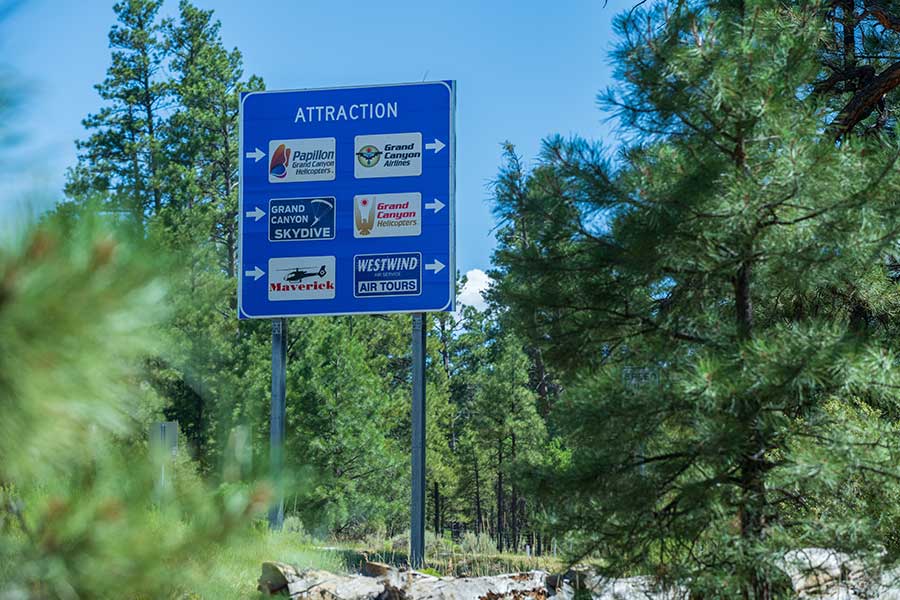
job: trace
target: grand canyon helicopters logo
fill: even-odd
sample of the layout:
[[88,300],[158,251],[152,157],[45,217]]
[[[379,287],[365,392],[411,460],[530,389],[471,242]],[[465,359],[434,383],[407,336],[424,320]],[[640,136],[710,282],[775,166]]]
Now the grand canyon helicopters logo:
[[357,234],[360,236],[368,236],[371,232],[375,223],[376,211],[374,205],[374,200],[367,197],[356,197],[354,200],[354,220]]

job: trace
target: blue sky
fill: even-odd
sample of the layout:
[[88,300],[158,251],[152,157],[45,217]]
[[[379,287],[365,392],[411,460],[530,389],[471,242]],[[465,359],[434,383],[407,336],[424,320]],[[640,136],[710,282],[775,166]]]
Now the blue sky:
[[[612,19],[632,4],[621,0],[611,0],[605,8],[601,0],[550,2],[526,0],[431,2],[294,1],[277,3],[195,0],[198,7],[215,9],[225,46],[239,48],[244,55],[245,73],[261,75],[270,89],[454,79],[458,82],[457,135],[457,265],[463,272],[488,269],[494,244],[489,185],[500,163],[500,142],[509,139],[528,160],[536,156],[542,138],[552,133],[578,134],[597,139],[611,137],[610,126],[596,105],[596,93],[611,83],[608,53],[613,44]],[[74,140],[85,135],[80,120],[101,106],[93,85],[102,80],[109,63],[108,31],[114,20],[111,0],[30,0],[0,24],[0,55],[17,75],[25,97],[13,126],[24,139],[0,171],[0,220],[9,223],[60,198],[65,169],[75,162]],[[166,0],[162,13],[171,16],[177,11],[177,1]]]

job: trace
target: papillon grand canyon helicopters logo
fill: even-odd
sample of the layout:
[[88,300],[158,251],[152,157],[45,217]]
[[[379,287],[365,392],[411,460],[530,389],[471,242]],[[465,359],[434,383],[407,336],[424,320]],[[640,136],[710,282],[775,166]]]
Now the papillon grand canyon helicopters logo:
[[336,172],[336,161],[335,138],[302,138],[298,139],[269,140],[269,154],[270,158],[268,176],[269,183],[285,183],[309,181],[319,181],[334,180]]
[[287,175],[290,156],[290,148],[283,144],[279,144],[274,152],[272,153],[269,171],[270,176],[279,179],[284,179]]

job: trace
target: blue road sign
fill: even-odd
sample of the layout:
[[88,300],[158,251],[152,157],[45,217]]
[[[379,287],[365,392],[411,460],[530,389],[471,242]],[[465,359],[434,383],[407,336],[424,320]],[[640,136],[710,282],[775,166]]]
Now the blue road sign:
[[240,120],[240,209],[238,312],[240,318],[269,318],[310,315],[446,311],[454,311],[455,287],[454,117],[455,113],[455,82],[448,81],[346,88],[254,92],[242,94]]

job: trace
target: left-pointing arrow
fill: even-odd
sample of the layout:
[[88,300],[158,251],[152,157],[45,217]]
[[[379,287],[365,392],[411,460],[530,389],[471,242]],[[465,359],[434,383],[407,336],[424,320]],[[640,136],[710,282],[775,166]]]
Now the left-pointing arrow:
[[265,152],[264,152],[258,148],[255,148],[254,151],[245,153],[245,158],[253,158],[255,163],[261,159],[266,156]]
[[254,210],[245,212],[245,216],[249,218],[253,217],[255,221],[260,221],[258,220],[267,214],[259,207],[254,207]]
[[266,273],[256,265],[253,270],[245,270],[245,276],[254,278],[256,281]]
[[425,265],[426,270],[432,271],[436,274],[445,268],[445,265],[435,258],[432,263]]

